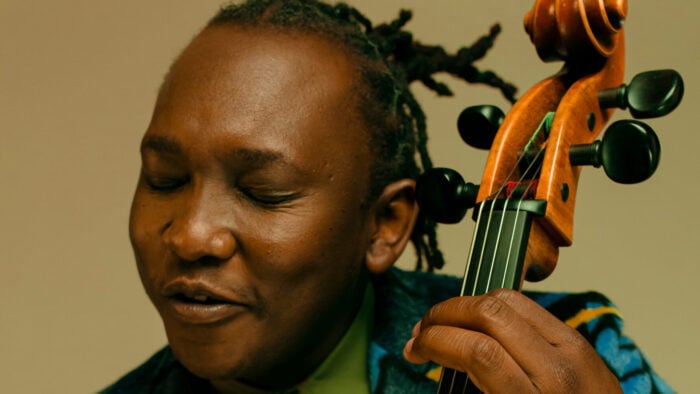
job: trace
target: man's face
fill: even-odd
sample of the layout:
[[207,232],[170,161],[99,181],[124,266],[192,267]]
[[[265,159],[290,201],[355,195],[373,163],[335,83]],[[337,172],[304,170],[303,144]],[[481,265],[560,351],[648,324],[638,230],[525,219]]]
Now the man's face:
[[164,84],[142,146],[142,170],[131,211],[130,234],[142,282],[163,320],[169,341],[178,359],[195,374],[214,381],[232,380],[271,387],[289,385],[310,372],[334,346],[354,316],[364,290],[365,276],[363,261],[374,231],[371,208],[365,207],[370,159],[364,132],[356,111],[352,92],[354,69],[346,56],[329,42],[304,34],[287,35],[228,27],[205,29],[176,61]]

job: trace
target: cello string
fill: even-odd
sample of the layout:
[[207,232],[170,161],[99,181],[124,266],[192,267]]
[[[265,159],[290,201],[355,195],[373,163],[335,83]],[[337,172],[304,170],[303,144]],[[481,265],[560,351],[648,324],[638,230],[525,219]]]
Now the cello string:
[[[542,168],[542,164],[539,160],[546,147],[546,140],[538,150],[534,158],[529,164],[518,180],[516,187],[523,185],[527,179],[527,186],[522,194],[515,196],[518,200],[515,218],[515,222],[511,234],[500,287],[505,287],[506,273],[508,272],[516,231],[518,219],[522,210],[522,203],[527,199],[528,192],[536,180],[536,176]],[[515,167],[519,167],[520,161],[526,157],[526,153],[544,124],[548,124],[545,127],[551,126],[551,116],[544,119],[528,143],[523,151],[524,153]],[[487,292],[498,286],[491,286],[492,277],[496,264],[497,250],[493,253],[489,275],[486,285]],[[506,216],[504,212],[501,217],[496,243],[496,249],[500,248],[500,240],[503,224]],[[466,394],[468,389],[469,377],[467,374],[461,394]],[[513,196],[513,191],[507,197],[504,203],[504,211],[505,211]],[[549,122],[546,121],[549,117]]]
[[[475,277],[474,284],[470,292],[471,297],[472,296],[476,295],[478,281],[483,263],[486,245],[488,240],[490,227],[491,223],[491,219],[495,210],[495,203],[492,203],[488,211],[486,226],[477,264],[477,271]],[[507,181],[513,177],[523,156],[517,160],[516,165],[512,168],[505,181],[500,186],[498,190],[484,200],[484,203],[487,201],[495,201],[503,192],[507,186]],[[477,221],[477,226],[482,218],[484,204],[480,205],[480,210]],[[463,290],[466,286],[467,274],[465,271],[465,276],[463,282]],[[471,263],[473,250],[470,250],[468,265]],[[475,235],[478,230],[479,227],[475,227]],[[476,237],[473,237],[473,243],[474,241]],[[463,293],[459,295],[464,295],[464,291]]]
[[[535,142],[536,139],[543,130],[548,134],[554,117],[554,112],[548,112],[544,117],[523,148],[523,154],[518,159],[508,175],[495,194],[496,197],[502,194],[507,185],[508,180],[513,179],[516,171],[522,162],[527,157],[526,153]],[[490,229],[491,219],[495,210],[495,203],[493,203],[489,210],[487,226],[485,231],[478,262],[475,283],[471,291],[472,296],[476,295],[477,285],[478,280],[482,266],[488,238],[490,233]],[[534,160],[531,161],[518,179],[518,185],[531,174],[532,167],[538,160],[544,150],[546,144],[546,140],[539,149]],[[494,250],[486,285],[487,291],[491,290],[490,285],[495,264],[496,256],[498,249]],[[505,218],[502,214],[497,233],[496,248],[498,248],[499,243]],[[530,177],[530,181],[526,190],[529,190],[535,178],[535,173]],[[504,202],[504,209],[511,200],[511,196],[507,196]],[[478,225],[483,211],[480,209],[477,225]],[[471,249],[467,266],[467,270],[471,261]],[[465,273],[463,287],[465,288],[467,271]],[[520,209],[522,202],[522,197],[518,205],[518,210]],[[510,257],[511,248],[509,248],[508,252]],[[511,246],[514,235],[514,233],[511,239]],[[508,269],[508,263],[505,268]]]
[[[532,186],[536,178],[534,176],[528,177],[532,173],[533,165],[538,162],[546,146],[546,140],[540,147],[534,158],[520,177],[517,184],[522,184],[524,179],[529,178],[525,192],[519,198],[518,205],[516,211],[516,223],[525,197]],[[481,268],[483,264],[486,241],[489,236],[489,229],[495,206],[494,202],[489,210],[488,219],[478,263],[476,276],[474,280],[474,284],[471,290],[471,296],[475,295]],[[527,152],[539,134],[544,129],[548,133],[553,120],[554,112],[549,112],[543,119],[538,127],[524,147],[523,152]],[[506,181],[501,185],[497,191],[483,201],[495,200],[503,191],[507,186],[508,180],[513,178],[513,175],[527,155],[523,154],[518,160],[506,178]],[[467,282],[467,277],[473,254],[476,237],[474,235],[470,248],[460,295],[464,295]],[[504,273],[507,272],[515,236],[515,225],[511,234]],[[496,252],[494,251],[486,287],[487,291],[491,290],[490,284],[495,266]],[[480,206],[475,229],[475,235],[480,225],[483,215],[483,202]],[[496,243],[496,249],[499,243],[505,216],[502,214],[499,226]],[[449,393],[453,393],[454,386],[457,372],[453,370],[450,385]],[[468,387],[469,378],[466,374],[463,387],[460,391],[465,394]],[[442,387],[444,373],[444,369],[440,377],[439,387]],[[535,171],[533,175],[538,173],[541,168],[541,163],[536,166]],[[504,209],[511,199],[510,194],[506,199]],[[505,274],[502,281],[501,287],[505,286]]]
[[[537,178],[536,177],[541,171],[543,163],[539,161],[546,148],[547,142],[546,138],[543,143],[538,148],[537,152],[519,179],[517,185],[523,184],[524,179],[529,179],[524,192],[520,195],[516,211],[515,222],[512,228],[511,236],[508,248],[508,252],[503,273],[508,271],[515,238],[517,221],[522,209],[522,204],[526,199],[528,192]],[[547,112],[531,137],[523,149],[523,154],[518,163],[526,157],[528,152],[540,133],[544,131],[545,135],[549,135],[553,123],[555,112]],[[505,287],[506,276],[504,273],[500,288]],[[493,265],[495,265],[495,253]],[[533,168],[534,163],[538,164]]]
[[[474,248],[476,240],[476,234],[483,218],[483,212],[485,204],[481,203],[483,204],[479,204],[479,209],[475,226],[474,234],[469,250],[467,258],[467,262],[465,268],[462,285],[459,296],[464,296],[466,288],[467,282],[467,278],[470,266],[472,262],[472,257],[474,252]],[[486,197],[488,198],[484,201],[488,201],[491,197]]]
[[[496,197],[500,195],[507,186],[507,179],[511,178],[515,171],[516,165],[506,179],[506,183],[504,183],[499,187],[498,191],[488,198],[481,204],[477,221],[477,227],[475,227],[475,235],[478,231],[480,222],[483,217],[483,210],[486,201],[493,201],[488,211],[486,226],[477,265],[477,269],[470,294],[471,296],[475,296],[479,281],[480,272],[484,262],[484,255],[489,233],[491,222],[495,208]],[[460,390],[460,394],[466,394],[469,383],[469,374],[465,375],[464,383]],[[454,393],[453,388],[457,376],[456,372],[452,374],[450,393]],[[464,288],[466,284],[468,272],[465,272],[463,287]],[[471,250],[467,265],[471,264]],[[474,235],[472,242],[475,242],[476,237]],[[500,225],[502,226],[503,216],[502,216]],[[488,290],[488,281],[486,284]]]
[[[533,161],[528,166],[528,167],[519,181],[519,183],[522,183],[524,177],[528,176],[531,171],[533,164],[538,163],[532,174],[535,175],[541,171],[542,164],[539,160],[540,156],[544,153],[546,146],[546,140],[539,149]],[[519,199],[515,218],[516,224],[522,210],[522,205],[526,198],[527,194],[533,186],[536,178],[532,176],[527,183],[527,187],[525,188],[525,192],[521,195]],[[513,245],[515,238],[517,226],[514,224],[511,234],[506,261],[506,264],[504,268],[504,272],[507,272],[511,259],[511,255],[513,251]],[[501,288],[505,287],[506,276],[504,275],[500,286]]]
[[[483,212],[485,204],[479,204],[479,210],[477,217],[474,233],[468,253],[467,261],[463,277],[463,280],[459,296],[464,296],[466,288],[469,270],[471,265],[476,239],[476,234],[483,218]],[[438,393],[443,386],[443,380],[446,373],[450,374],[450,385],[448,393],[456,393],[454,390],[455,381],[457,376],[457,370],[450,370],[446,371],[443,367],[438,384]],[[465,393],[465,388],[460,392]],[[490,200],[490,196],[485,200]]]
[[[511,233],[507,257],[505,261],[504,274],[500,287],[504,289],[506,277],[505,273],[507,272],[510,264],[510,259],[513,248],[513,244],[515,237],[517,221],[522,208],[522,204],[526,199],[527,193],[534,183],[536,174],[543,168],[541,163],[533,167],[538,162],[546,147],[546,142],[539,148],[534,159],[528,166],[518,180],[518,185],[524,183],[525,179],[528,179],[525,191],[522,195],[516,197],[518,201],[515,218],[516,222]],[[505,220],[505,214],[502,214],[500,221],[496,242],[496,251],[494,251],[489,270],[489,275],[486,284],[486,292],[498,287],[490,285],[494,269],[496,265],[496,252],[499,245],[503,224]],[[467,394],[469,379],[468,374],[465,378],[464,384],[460,392],[462,394]],[[508,204],[512,198],[512,193],[505,199],[504,211]],[[450,393],[453,393],[452,389],[457,375],[453,374],[452,384],[450,388]],[[472,296],[476,293],[478,274],[472,292]],[[489,211],[492,215],[495,204],[492,204],[492,210]],[[479,269],[483,262],[479,260]],[[520,162],[522,158],[517,161]]]
[[[477,233],[484,215],[485,202],[490,201],[495,201],[498,196],[502,194],[507,185],[507,181],[503,183],[496,192],[489,196],[480,204],[479,211],[470,249],[463,279],[462,288],[460,296],[465,295],[465,289],[467,284],[468,274],[472,259]],[[495,206],[494,202],[488,211],[486,226],[477,265],[477,270],[472,288],[470,292],[471,297],[475,295],[478,284],[478,280],[483,263],[486,243]],[[454,388],[457,376],[457,371],[452,371],[451,374],[449,393],[455,393]],[[467,387],[469,382],[469,376],[465,375],[464,383],[460,391],[461,394],[466,394]],[[505,179],[511,179],[517,168],[517,163]],[[444,374],[444,368],[439,383],[441,388]],[[519,163],[522,158],[517,161]]]

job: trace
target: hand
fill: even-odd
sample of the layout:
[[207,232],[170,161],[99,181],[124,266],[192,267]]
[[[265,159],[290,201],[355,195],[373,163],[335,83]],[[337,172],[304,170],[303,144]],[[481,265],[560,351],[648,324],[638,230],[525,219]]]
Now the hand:
[[431,360],[443,366],[467,373],[472,381],[484,392],[551,393],[621,393],[620,384],[585,338],[530,299],[516,291],[499,289],[481,296],[452,298],[434,306],[414,328],[411,339],[405,344],[404,357],[412,363],[424,363]]

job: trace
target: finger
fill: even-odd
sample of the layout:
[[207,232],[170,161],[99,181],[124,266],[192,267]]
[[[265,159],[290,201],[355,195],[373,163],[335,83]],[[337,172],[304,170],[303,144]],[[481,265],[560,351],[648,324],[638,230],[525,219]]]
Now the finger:
[[403,355],[406,360],[412,363],[417,364],[423,364],[428,362],[432,360],[423,357],[417,352],[413,351],[413,347],[415,338],[411,338],[405,345],[403,351]]
[[507,304],[520,315],[541,335],[552,345],[557,346],[574,341],[578,341],[578,333],[548,311],[528,297],[518,292],[508,290],[500,289],[489,293],[490,295],[503,301]]
[[552,351],[549,363],[537,372],[526,367],[526,371],[540,391],[547,392],[602,392],[617,393],[621,392],[620,384],[592,346],[578,331],[564,323],[530,298],[515,292],[507,291],[497,291],[491,295],[504,301],[520,314],[549,343]]
[[448,326],[433,325],[424,329],[406,345],[405,352],[408,360],[431,360],[443,366],[467,373],[472,381],[484,392],[529,392],[533,390],[533,386],[529,378],[519,365],[497,341],[490,337],[481,333]]
[[540,389],[549,388],[556,389],[581,387],[587,380],[584,376],[611,376],[605,365],[595,351],[580,334],[557,319],[537,304],[516,292],[504,290],[499,290],[480,297],[461,297],[442,303],[431,309],[421,322],[420,331],[433,326],[447,325],[477,331],[486,335],[498,342],[530,379],[532,383]]
[[529,373],[542,370],[543,366],[547,366],[556,356],[551,345],[528,320],[501,298],[490,293],[486,295],[475,297],[460,297],[451,299],[437,305],[430,309],[421,322],[421,332],[432,326],[450,326],[478,332],[491,338],[501,346],[518,364],[521,368]]
[[[544,381],[552,382],[552,378],[559,383],[564,383],[568,386],[573,387],[580,383],[574,377],[579,375],[576,370],[598,369],[602,374],[609,371],[598,354],[588,341],[576,330],[569,326],[531,299],[519,293],[511,291],[495,291],[493,296],[504,301],[520,314],[550,345],[551,352],[548,365],[553,373],[545,374],[537,374],[533,372],[532,367],[526,367],[526,371]],[[541,349],[532,349],[536,351],[545,351]]]

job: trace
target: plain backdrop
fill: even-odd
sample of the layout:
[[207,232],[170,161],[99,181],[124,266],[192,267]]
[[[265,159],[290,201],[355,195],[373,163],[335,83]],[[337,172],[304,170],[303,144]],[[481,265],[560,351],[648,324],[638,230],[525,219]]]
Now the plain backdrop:
[[[127,237],[127,216],[139,166],[138,148],[140,136],[148,123],[157,88],[170,62],[219,6],[220,1],[148,0],[99,1],[89,0],[37,1],[0,0],[0,303],[0,393],[75,393],[96,391],[141,362],[165,343],[160,321],[141,289]],[[700,272],[696,256],[700,239],[697,208],[700,134],[696,130],[698,107],[700,13],[697,3],[686,0],[630,1],[627,23],[627,80],[640,71],[673,67],[685,77],[687,95],[679,108],[668,117],[648,122],[658,131],[663,146],[660,168],[651,180],[631,187],[611,183],[601,170],[587,169],[582,176],[577,203],[574,245],[561,252],[559,267],[547,281],[527,288],[580,291],[594,289],[605,293],[621,307],[629,333],[645,351],[660,374],[681,392],[695,392],[698,362],[698,280]],[[497,20],[504,29],[493,50],[477,66],[494,70],[524,89],[561,67],[540,62],[522,27],[522,17],[531,4],[526,1],[439,1],[352,1],[376,23],[394,18],[401,7],[416,11],[409,27],[422,42],[443,44],[449,51],[471,43]],[[465,105],[491,103],[507,106],[494,90],[467,86],[445,77],[458,93],[454,98],[438,98],[418,85],[415,90],[429,117],[430,146],[436,165],[456,168],[469,180],[478,184],[486,154],[462,145],[454,127],[458,114]],[[461,273],[471,235],[471,222],[440,228],[440,240],[448,261],[447,272]],[[411,267],[410,250],[402,265]]]

